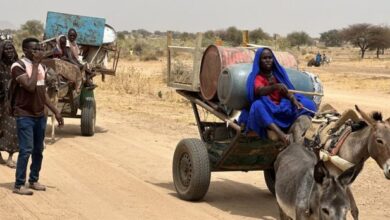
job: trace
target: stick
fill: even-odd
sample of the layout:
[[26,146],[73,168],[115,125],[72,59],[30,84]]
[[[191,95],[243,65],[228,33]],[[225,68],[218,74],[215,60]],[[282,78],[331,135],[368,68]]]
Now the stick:
[[289,93],[296,94],[311,95],[324,96],[322,93],[310,92],[295,90],[288,90]]
[[344,171],[353,166],[354,166],[354,164],[336,155],[331,156],[329,153],[323,150],[321,150],[320,153],[320,158],[324,161],[329,161],[343,171]]

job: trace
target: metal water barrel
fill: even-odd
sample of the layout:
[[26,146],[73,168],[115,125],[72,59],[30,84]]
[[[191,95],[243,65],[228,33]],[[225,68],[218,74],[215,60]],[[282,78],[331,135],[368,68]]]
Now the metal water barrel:
[[[246,86],[246,82],[249,75],[252,69],[252,63],[248,63],[246,64],[238,64],[230,66],[222,71],[222,73],[219,78],[218,85],[218,97],[221,104],[225,105],[229,108],[233,109],[240,110],[249,105],[248,104]],[[305,72],[303,72],[290,68],[286,68],[286,71],[290,79],[296,90],[311,92],[318,92],[322,93],[322,85],[318,78],[316,82],[316,75]],[[317,97],[318,98],[314,100],[318,106],[321,100],[321,99]],[[313,99],[313,96],[307,96],[312,99]]]
[[[217,97],[218,80],[219,76],[224,69],[230,66],[235,64],[248,63],[252,63],[255,55],[255,50],[246,48],[233,48],[211,45],[205,50],[202,58],[200,74],[200,90],[203,97],[207,100],[211,100]],[[278,51],[274,51],[274,55],[281,65],[286,68],[293,68],[297,69],[298,65],[296,58],[290,53]]]
[[200,74],[200,90],[203,97],[207,100],[211,100],[217,97],[218,78],[222,70],[234,64],[245,63],[249,63],[253,62],[254,52],[250,50],[243,48],[232,48],[213,45],[210,45],[205,51],[202,58]]
[[239,110],[248,105],[247,97],[246,84],[247,79],[252,69],[252,63],[248,63],[244,64],[236,64],[224,69],[220,75],[218,82],[218,98],[221,104],[225,105],[233,109]]

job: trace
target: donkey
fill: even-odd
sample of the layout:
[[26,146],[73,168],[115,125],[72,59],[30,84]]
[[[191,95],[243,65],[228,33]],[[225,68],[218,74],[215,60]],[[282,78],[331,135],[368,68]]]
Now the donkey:
[[350,202],[347,193],[348,186],[353,182],[362,169],[363,165],[363,161],[350,168],[337,177],[331,175],[321,160],[317,163],[318,157],[313,152],[306,149],[302,143],[295,142],[291,144],[282,152],[278,156],[275,162],[276,180],[275,191],[276,189],[276,196],[280,211],[280,217],[282,220],[297,219],[305,219],[309,220],[320,219],[346,219],[347,212],[350,210]]
[[[373,112],[370,116],[363,111],[356,105],[355,106],[356,111],[360,114],[362,119],[369,125],[358,131],[351,133],[346,139],[342,145],[337,155],[342,158],[356,165],[361,159],[366,160],[370,157],[374,159],[382,170],[383,170],[385,178],[390,179],[390,118],[383,121],[381,112]],[[354,219],[357,220],[359,212],[354,197],[349,187],[347,191],[351,204],[351,212]],[[325,162],[326,166],[332,175],[339,175],[342,171],[329,162]]]

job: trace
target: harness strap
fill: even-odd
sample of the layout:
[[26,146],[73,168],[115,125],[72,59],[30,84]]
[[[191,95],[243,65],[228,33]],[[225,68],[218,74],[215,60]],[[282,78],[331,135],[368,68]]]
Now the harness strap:
[[340,137],[334,148],[331,149],[330,154],[331,155],[333,156],[338,154],[338,153],[341,148],[341,147],[344,143],[347,137],[351,134],[352,130],[351,127],[347,127],[343,132]]

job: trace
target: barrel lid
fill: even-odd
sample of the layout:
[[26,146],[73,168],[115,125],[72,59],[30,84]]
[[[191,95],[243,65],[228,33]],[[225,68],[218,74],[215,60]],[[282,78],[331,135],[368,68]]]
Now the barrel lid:
[[200,88],[202,96],[207,100],[210,100],[216,97],[217,89],[217,84],[219,75],[222,69],[222,62],[220,54],[218,47],[214,45],[210,45],[205,51],[202,58],[200,76]]

